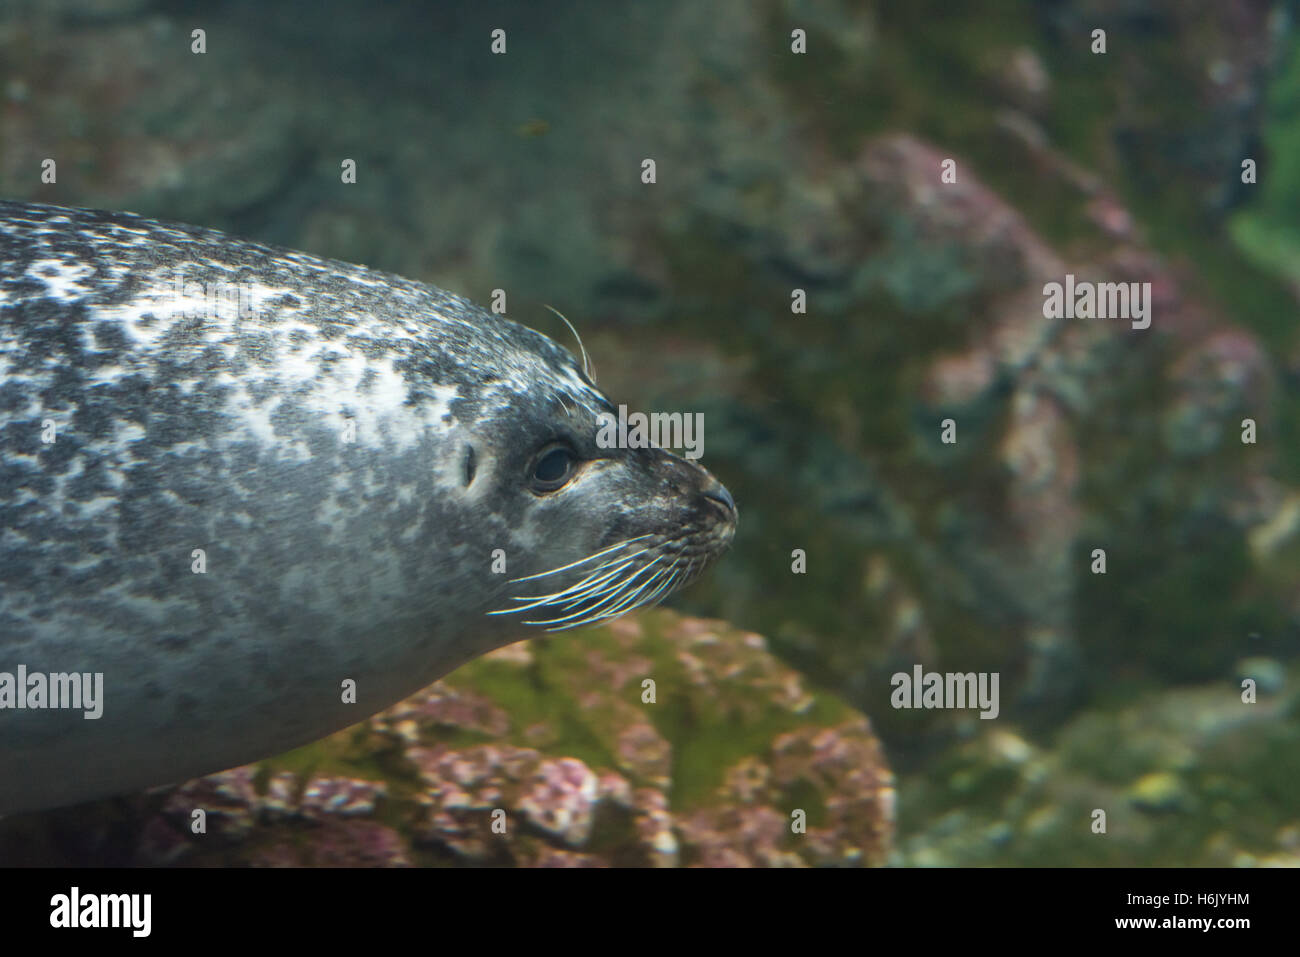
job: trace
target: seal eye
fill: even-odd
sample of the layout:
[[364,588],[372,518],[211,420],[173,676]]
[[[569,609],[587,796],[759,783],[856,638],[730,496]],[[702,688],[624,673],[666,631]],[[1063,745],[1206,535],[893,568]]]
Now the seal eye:
[[534,463],[531,475],[531,486],[534,492],[543,493],[555,491],[567,484],[574,474],[577,461],[575,454],[564,445],[552,445],[542,451]]

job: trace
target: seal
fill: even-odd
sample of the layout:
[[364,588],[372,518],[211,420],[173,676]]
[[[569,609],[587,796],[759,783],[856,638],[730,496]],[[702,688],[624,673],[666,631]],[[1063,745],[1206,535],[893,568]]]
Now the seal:
[[366,268],[129,214],[0,201],[0,813],[55,806],[177,781],[277,754],[359,721],[488,651],[538,631],[599,622],[662,599],[692,581],[731,543],[738,513],[731,495],[702,467],[657,448],[600,448],[597,416],[615,408],[568,352],[546,337],[437,288]]

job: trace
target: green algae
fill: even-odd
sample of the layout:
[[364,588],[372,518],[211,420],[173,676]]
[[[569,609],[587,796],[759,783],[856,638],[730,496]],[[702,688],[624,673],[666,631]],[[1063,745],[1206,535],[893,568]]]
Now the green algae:
[[[1295,823],[1294,783],[1300,768],[1300,696],[1264,697],[1258,705],[1242,704],[1238,687],[1225,683],[1168,691],[1149,691],[1109,707],[1098,702],[1051,735],[1023,761],[1009,761],[991,745],[991,736],[965,743],[919,774],[905,778],[901,785],[900,828],[904,834],[925,833],[904,855],[914,863],[1105,866],[1130,865],[1136,860],[1147,866],[1231,865],[1243,862],[1241,855],[1264,861],[1279,853],[1279,834]],[[1095,809],[1106,811],[1106,833],[1093,833],[1092,816]]]
[[[1262,269],[1291,282],[1300,282],[1300,46],[1296,46],[1278,70],[1269,88],[1263,136],[1264,155],[1252,157],[1256,160],[1257,185],[1244,187],[1256,193],[1250,205],[1231,220],[1231,236],[1243,254]],[[1295,306],[1288,313],[1294,325]]]
[[262,795],[266,784],[272,774],[282,771],[293,773],[303,785],[314,774],[349,777],[378,776],[380,769],[367,745],[368,731],[363,723],[349,729],[281,754],[260,764],[258,773],[254,779],[254,785]]
[[[689,676],[673,652],[674,644],[663,639],[662,629],[672,618],[649,612],[639,617],[646,636],[637,643],[636,652],[650,655],[652,664],[646,676],[655,679],[659,701],[642,705],[640,681],[630,682],[619,692],[622,703],[641,711],[672,748],[671,805],[676,811],[710,805],[727,769],[744,757],[764,757],[778,734],[809,726],[831,727],[851,713],[846,705],[830,696],[813,694],[809,707],[797,714],[769,705],[754,706],[753,691],[741,677],[734,681],[733,695],[713,697],[693,692]],[[570,675],[586,673],[586,646],[602,641],[601,628],[579,630],[561,640],[535,641],[530,648],[535,660],[528,668],[487,660],[471,662],[446,679],[451,686],[473,690],[509,706],[512,730],[506,739],[520,746],[529,746],[519,733],[531,723],[544,720],[560,732],[546,750],[577,757],[592,767],[620,767],[597,728],[607,732],[627,720],[603,707],[584,707],[568,693]],[[735,640],[735,633],[719,626],[723,640]]]
[[576,701],[564,693],[554,680],[554,669],[564,670],[565,662],[552,657],[558,651],[562,657],[569,644],[580,653],[583,644],[595,638],[591,629],[580,629],[568,634],[563,642],[550,639],[535,640],[531,646],[535,661],[525,668],[492,660],[478,659],[460,668],[445,680],[449,686],[475,691],[494,701],[509,705],[511,729],[503,741],[519,747],[532,747],[523,733],[530,725],[545,723],[556,734],[554,747],[594,767],[615,766],[615,758],[594,732],[591,720]]

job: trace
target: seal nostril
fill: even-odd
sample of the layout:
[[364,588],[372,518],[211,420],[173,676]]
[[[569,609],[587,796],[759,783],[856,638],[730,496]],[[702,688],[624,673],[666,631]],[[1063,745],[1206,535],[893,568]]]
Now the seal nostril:
[[734,513],[737,511],[735,502],[731,494],[727,488],[719,483],[705,490],[704,493],[705,497],[724,505],[730,512]]

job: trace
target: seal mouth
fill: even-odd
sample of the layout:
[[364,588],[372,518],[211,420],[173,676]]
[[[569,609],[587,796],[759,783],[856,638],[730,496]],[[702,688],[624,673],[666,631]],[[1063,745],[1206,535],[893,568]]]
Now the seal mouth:
[[734,519],[704,532],[694,531],[674,536],[649,533],[615,543],[582,559],[547,571],[513,580],[512,585],[533,581],[539,582],[567,572],[581,573],[581,578],[566,587],[546,594],[521,595],[510,598],[516,606],[492,611],[490,615],[532,614],[521,624],[544,627],[548,632],[567,630],[616,618],[637,609],[657,604],[677,590],[693,583],[730,543],[735,529]]

